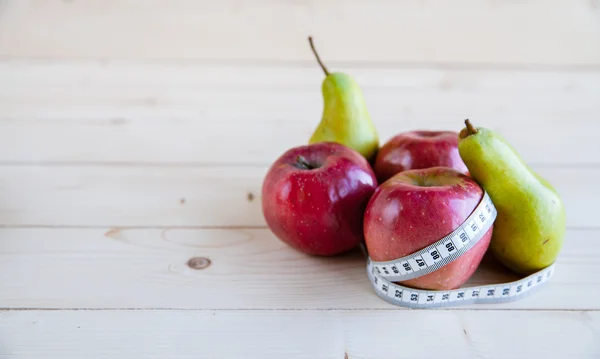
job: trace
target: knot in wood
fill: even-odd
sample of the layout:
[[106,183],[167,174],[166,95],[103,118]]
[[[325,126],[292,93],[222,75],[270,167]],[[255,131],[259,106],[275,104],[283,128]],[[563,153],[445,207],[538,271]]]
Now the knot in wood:
[[188,260],[187,264],[191,269],[200,270],[204,269],[210,266],[212,264],[211,263],[210,259],[203,257],[194,257],[189,260]]

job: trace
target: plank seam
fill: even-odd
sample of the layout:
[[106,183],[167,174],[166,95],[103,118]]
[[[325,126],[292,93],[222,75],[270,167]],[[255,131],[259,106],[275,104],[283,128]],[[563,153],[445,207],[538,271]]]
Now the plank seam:
[[[106,59],[60,56],[55,57],[29,56],[24,57],[2,54],[0,58],[0,63],[34,65],[45,64],[86,64],[106,66],[110,65],[179,66],[214,66],[225,67],[229,66],[242,67],[261,67],[270,68],[274,67],[287,68],[315,68],[315,62],[311,60],[302,60],[298,61],[290,60],[262,59],[233,59],[229,58],[213,59],[191,59],[163,58],[132,60],[124,59]],[[565,64],[561,65],[537,63],[503,63],[505,64],[478,62],[437,62],[383,61],[337,61],[331,60],[327,62],[331,67],[344,68],[348,70],[369,68],[392,69],[424,69],[477,71],[486,70],[531,72],[535,73],[544,72],[600,72],[600,64]]]
[[[235,169],[239,168],[262,169],[267,169],[272,163],[254,162],[245,162],[241,163],[231,162],[222,163],[200,162],[129,162],[125,161],[121,162],[113,161],[16,161],[4,161],[0,160],[0,166],[11,167],[121,167],[144,168],[164,167],[167,168],[228,168]],[[582,163],[542,163],[528,162],[530,166],[541,168],[568,169],[600,169],[600,162]]]
[[[202,312],[234,312],[238,311],[245,312],[258,312],[262,311],[279,312],[303,312],[314,311],[318,312],[333,311],[337,312],[372,311],[413,311],[416,309],[404,308],[370,308],[366,307],[362,308],[185,308],[167,307],[163,308],[159,307],[138,307],[97,308],[91,307],[69,308],[22,307],[15,308],[7,307],[0,307],[0,312],[29,311],[157,311],[179,311]],[[438,308],[432,309],[438,311],[504,311],[527,312],[535,311],[538,312],[600,312],[600,308],[567,309],[555,308],[504,308],[500,307],[494,308],[447,307],[445,308]]]

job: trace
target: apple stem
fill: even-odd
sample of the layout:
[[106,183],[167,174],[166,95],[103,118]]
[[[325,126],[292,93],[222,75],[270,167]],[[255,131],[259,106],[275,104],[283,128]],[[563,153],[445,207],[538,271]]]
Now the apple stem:
[[469,120],[470,119],[466,119],[465,122],[466,127],[468,132],[468,135],[472,135],[477,133],[478,132],[476,128],[473,126]]
[[326,76],[330,75],[329,74],[329,72],[325,65],[324,65],[317,52],[314,45],[313,41],[312,36],[309,36],[308,38],[312,51],[314,54],[318,63],[323,70]]
[[304,169],[309,169],[307,170],[313,169],[313,165],[312,167],[310,164],[303,156],[299,155],[300,156],[297,156],[296,160],[299,166],[300,167]]

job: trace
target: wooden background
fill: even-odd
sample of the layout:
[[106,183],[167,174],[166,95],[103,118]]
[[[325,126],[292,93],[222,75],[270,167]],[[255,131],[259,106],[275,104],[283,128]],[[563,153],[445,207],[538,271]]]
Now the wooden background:
[[[600,358],[600,230],[595,202],[600,196],[600,1],[592,0],[320,1],[258,1],[0,0],[0,358],[397,358]],[[409,310],[388,305],[373,293],[364,273],[364,260],[358,252],[337,258],[308,258],[283,245],[266,228],[260,208],[260,186],[269,164],[288,148],[305,143],[320,118],[322,107],[320,88],[323,77],[308,48],[307,36],[312,35],[329,69],[351,73],[361,85],[382,141],[401,131],[418,128],[460,130],[464,118],[499,131],[539,173],[551,181],[562,195],[568,212],[568,233],[553,280],[538,294],[510,304],[466,306],[440,310]],[[192,258],[210,258],[209,267],[195,270],[186,263]],[[479,272],[473,283],[495,279],[491,273]]]

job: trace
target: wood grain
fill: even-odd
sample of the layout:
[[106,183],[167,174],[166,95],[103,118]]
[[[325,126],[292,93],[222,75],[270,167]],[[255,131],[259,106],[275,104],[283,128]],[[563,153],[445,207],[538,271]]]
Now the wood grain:
[[174,359],[195,358],[301,358],[348,359],[363,358],[382,359],[391,357],[434,359],[444,352],[444,358],[572,358],[576,359],[597,358],[600,354],[600,346],[597,341],[600,331],[600,314],[596,312],[523,312],[513,315],[504,311],[366,311],[306,311],[298,312],[248,311],[216,312],[204,311],[21,311],[0,313],[0,354],[5,358],[50,359],[101,358],[117,356],[122,359],[145,358],[170,358]]
[[[315,64],[309,67],[246,65],[242,66],[174,64],[153,65],[120,63],[44,62],[0,61],[0,77],[5,85],[0,87],[0,161],[36,163],[207,164],[269,164],[288,148],[305,144],[319,121],[323,105],[321,93],[322,72]],[[597,117],[600,112],[600,71],[529,71],[428,68],[373,68],[343,67],[343,71],[353,74],[363,89],[371,115],[383,143],[397,133],[418,129],[450,130],[460,131],[467,117],[477,126],[492,128],[508,140],[530,164],[598,165]]]
[[428,1],[354,1],[342,4],[334,0],[318,1],[289,1],[263,0],[250,3],[235,0],[215,1],[175,0],[168,3],[136,0],[100,1],[37,1],[3,2],[0,26],[0,56],[13,57],[157,60],[313,61],[306,39],[309,34],[315,36],[319,49],[327,61],[362,62],[404,62],[455,63],[503,65],[569,65],[598,66],[600,62],[600,18],[597,2],[586,0],[473,1],[465,0],[446,2],[442,0]]
[[[4,229],[0,230],[0,307],[7,308],[141,308],[289,310],[382,309],[392,310],[403,309],[389,304],[375,295],[366,276],[365,259],[360,251],[329,258],[309,257],[293,250],[278,240],[266,229],[132,229],[122,228],[88,229],[77,228],[69,229],[40,228],[36,229]],[[499,304],[479,304],[449,308],[462,310],[466,308],[487,309],[600,309],[598,300],[600,285],[600,249],[595,243],[600,230],[569,230],[553,278],[539,292],[514,302]],[[488,257],[466,286],[502,283],[519,279]]]
[[[370,358],[600,358],[600,268],[595,198],[600,177],[598,133],[600,107],[600,4],[597,0],[453,1],[274,1],[114,0],[0,1],[0,359],[137,358]],[[284,245],[266,228],[260,209],[260,185],[270,163],[289,147],[305,144],[322,113],[321,74],[306,41],[311,34],[330,69],[352,73],[360,84],[383,142],[399,132],[415,129],[460,129],[465,118],[501,133],[537,171],[555,185],[565,200],[569,228],[554,278],[540,291],[518,302],[411,311],[393,306],[376,296],[366,278],[364,256],[358,251],[332,258],[308,257]],[[517,278],[488,257],[467,285],[498,283]]]
[[[261,205],[261,186],[268,167],[228,166],[188,167],[174,166],[64,166],[6,165],[0,167],[0,223],[6,226],[147,226],[153,227],[176,226],[265,226]],[[560,192],[568,212],[567,223],[568,227],[589,228],[598,228],[596,213],[591,210],[590,195],[597,192],[596,187],[600,179],[600,168],[580,168],[535,166],[535,170],[550,181]]]

